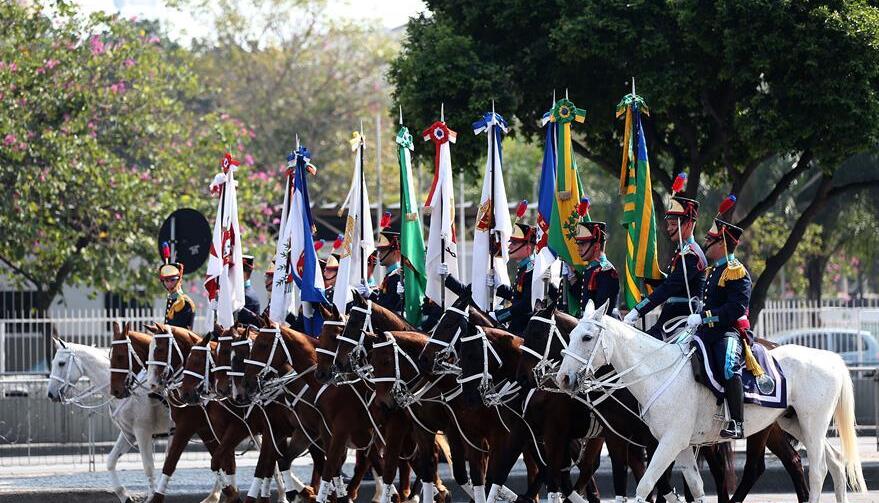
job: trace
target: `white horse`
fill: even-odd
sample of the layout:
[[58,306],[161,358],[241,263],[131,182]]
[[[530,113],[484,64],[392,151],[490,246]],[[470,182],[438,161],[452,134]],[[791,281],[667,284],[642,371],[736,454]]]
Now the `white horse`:
[[[133,501],[119,479],[116,469],[118,459],[135,445],[139,446],[143,468],[147,477],[150,497],[155,489],[155,472],[153,456],[153,435],[167,433],[170,429],[170,420],[162,404],[147,397],[145,389],[141,387],[133,387],[129,398],[108,400],[111,418],[121,431],[107,459],[107,466],[113,485],[113,490],[121,502],[128,503]],[[82,402],[87,398],[98,396],[109,397],[110,362],[107,349],[66,342],[56,338],[54,342],[56,351],[52,363],[48,393],[50,400],[85,407],[93,407]],[[82,377],[88,377],[91,385],[83,391],[76,387]]]
[[[719,410],[713,394],[704,386],[696,382],[687,357],[687,346],[665,343],[606,315],[607,304],[596,310],[590,300],[577,327],[572,331],[569,345],[556,379],[562,390],[573,391],[584,381],[593,379],[593,370],[609,363],[639,402],[643,419],[660,443],[637,487],[637,502],[645,501],[659,476],[676,458],[683,466],[684,475],[697,501],[704,501],[701,477],[695,466],[691,446],[721,442],[719,434],[724,423],[714,416]],[[859,457],[854,421],[853,388],[848,368],[836,353],[793,345],[784,345],[770,351],[787,376],[789,408],[795,412],[789,418],[786,409],[769,408],[746,404],[744,408],[745,436],[755,434],[775,422],[804,444],[809,454],[810,503],[818,502],[829,463],[837,502],[846,502],[846,474],[853,491],[866,491]],[[842,453],[835,450],[825,439],[832,418],[840,434]]]

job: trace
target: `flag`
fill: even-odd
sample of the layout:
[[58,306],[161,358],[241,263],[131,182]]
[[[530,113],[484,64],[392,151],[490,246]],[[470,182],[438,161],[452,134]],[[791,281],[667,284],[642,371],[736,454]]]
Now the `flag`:
[[[319,267],[313,239],[314,226],[307,186],[307,177],[310,158],[310,151],[301,145],[292,155],[295,165],[292,190],[289,194],[289,210],[283,230],[284,242],[279,241],[280,253],[276,258],[275,287],[273,287],[273,303],[270,309],[270,318],[280,322],[291,309],[296,311],[296,293],[302,305],[303,324],[308,335],[317,336],[321,333],[323,321],[319,310],[313,308],[315,303],[325,303],[323,275]],[[274,293],[278,286],[282,284],[287,288],[292,280],[295,285],[292,298],[286,296],[275,312]]]
[[473,243],[471,284],[473,301],[484,311],[494,311],[494,290],[486,286],[486,280],[491,273],[493,263],[495,288],[501,285],[510,286],[510,279],[507,270],[509,239],[512,232],[512,227],[503,177],[502,162],[501,133],[507,133],[507,122],[499,115],[492,111],[473,123],[474,133],[487,132],[487,158],[481,197],[476,219]]
[[418,206],[413,181],[411,158],[411,152],[414,148],[413,140],[411,135],[406,127],[402,126],[395,139],[398,146],[398,159],[400,167],[400,194],[401,216],[400,241],[403,270],[404,300],[404,316],[413,325],[419,324],[421,320],[421,308],[425,292],[427,280],[425,265],[425,253],[421,218],[418,212]]
[[586,265],[579,256],[574,238],[577,232],[577,224],[580,220],[577,208],[583,192],[572,150],[571,139],[571,123],[574,121],[582,123],[585,119],[585,110],[578,108],[566,98],[557,101],[545,121],[556,125],[556,185],[548,232],[548,247],[560,258],[567,263],[578,268]]
[[641,111],[649,113],[643,99],[635,94],[633,89],[633,94],[626,95],[617,107],[617,116],[625,115],[625,126],[622,151],[622,161],[620,177],[620,189],[624,201],[623,224],[627,232],[626,245],[626,261],[624,285],[624,293],[627,306],[631,309],[641,301],[642,296],[649,293],[649,289],[643,281],[661,279],[661,274],[657,259],[656,228],[649,164],[646,142],[641,121]]
[[354,132],[350,142],[354,156],[354,169],[351,187],[342,208],[346,205],[348,210],[345,226],[344,238],[340,253],[340,260],[333,301],[340,313],[346,312],[346,304],[353,299],[352,288],[361,284],[368,285],[368,258],[375,249],[373,228],[363,164],[365,142],[361,132]]
[[234,323],[234,314],[244,306],[244,282],[241,237],[238,216],[236,182],[233,175],[240,163],[227,152],[221,161],[222,172],[216,175],[210,186],[211,195],[219,195],[218,211],[214,226],[211,246],[207,266],[207,277],[204,284],[208,295],[209,304],[216,314],[216,322],[225,327],[231,327]]
[[[544,124],[547,128],[544,153],[539,183],[537,214],[537,243],[535,249],[536,253],[534,263],[532,277],[532,308],[538,300],[545,299],[545,290],[542,277],[548,267],[554,267],[553,276],[557,277],[560,264],[551,249],[547,246],[549,234],[549,225],[555,200],[557,144],[557,135],[558,123],[549,121],[551,111],[544,116]],[[556,283],[557,279],[553,277],[553,283]]]
[[455,143],[456,133],[448,128],[443,121],[436,121],[423,132],[423,139],[433,141],[435,148],[435,169],[433,181],[425,206],[431,218],[426,253],[426,266],[427,276],[426,295],[444,309],[457,299],[453,292],[447,292],[444,306],[443,301],[444,286],[439,271],[440,264],[445,264],[451,277],[459,279],[456,239],[454,221],[455,212],[454,207],[453,182],[449,142]]

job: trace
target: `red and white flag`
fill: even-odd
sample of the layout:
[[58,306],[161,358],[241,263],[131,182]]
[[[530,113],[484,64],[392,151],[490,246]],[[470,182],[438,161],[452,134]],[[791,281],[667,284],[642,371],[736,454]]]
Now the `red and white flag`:
[[234,322],[234,314],[244,306],[244,282],[241,238],[238,217],[236,181],[234,179],[234,173],[240,163],[227,152],[221,162],[222,172],[216,175],[210,186],[211,195],[219,196],[218,211],[214,226],[212,242],[207,264],[207,277],[205,282],[210,308],[216,310],[217,322],[224,327],[231,327]]
[[441,274],[443,270],[456,279],[460,279],[457,256],[457,239],[455,234],[454,219],[453,173],[451,163],[449,142],[456,142],[456,133],[448,128],[442,120],[434,123],[423,132],[423,139],[433,141],[436,150],[434,178],[424,211],[430,214],[430,223],[428,240],[426,246],[426,264],[427,282],[426,295],[444,309],[456,300],[457,296],[450,291],[446,293],[445,304],[443,306],[442,292],[444,287]]

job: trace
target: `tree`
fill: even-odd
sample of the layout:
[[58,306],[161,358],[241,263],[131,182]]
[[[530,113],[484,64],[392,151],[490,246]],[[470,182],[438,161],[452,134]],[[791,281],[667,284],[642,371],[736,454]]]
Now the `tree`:
[[[461,0],[427,1],[433,16],[411,19],[401,55],[392,63],[390,77],[395,87],[394,98],[422,121],[435,120],[437,104],[444,101],[450,125],[466,124],[495,97],[499,111],[520,119],[519,133],[534,138],[553,91],[567,92],[578,106],[587,109],[587,124],[574,128],[574,151],[618,177],[621,126],[614,122],[614,108],[636,75],[639,93],[645,96],[653,115],[645,122],[654,186],[668,190],[676,173],[687,170],[690,181],[685,195],[694,196],[702,182],[741,195],[734,221],[747,229],[785,197],[798,192],[809,169],[820,170],[812,200],[789,216],[790,225],[781,245],[766,259],[763,271],[755,280],[751,314],[758,315],[776,273],[790,259],[816,215],[831,201],[879,185],[875,171],[857,182],[836,184],[833,176],[846,158],[875,146],[879,128],[875,120],[879,102],[874,92],[879,81],[879,10],[863,2],[848,0],[829,2],[771,2],[763,0],[703,2],[605,2],[598,0],[562,3],[547,0],[468,2]],[[457,166],[472,166],[478,154],[475,140],[465,137],[456,149]],[[765,177],[768,162],[783,162],[784,168],[776,179]],[[767,189],[754,199],[742,189],[757,182]]]
[[0,174],[0,181],[9,194],[0,201],[0,260],[14,283],[35,289],[36,310],[46,311],[65,285],[83,285],[130,294],[147,285],[156,288],[155,269],[158,259],[155,237],[163,218],[178,206],[207,206],[207,184],[216,167],[224,145],[234,145],[241,141],[234,123],[213,113],[197,117],[186,110],[184,103],[198,93],[198,82],[189,65],[187,53],[146,24],[98,13],[82,19],[70,3],[58,1],[51,10],[38,3],[7,2],[0,5]]

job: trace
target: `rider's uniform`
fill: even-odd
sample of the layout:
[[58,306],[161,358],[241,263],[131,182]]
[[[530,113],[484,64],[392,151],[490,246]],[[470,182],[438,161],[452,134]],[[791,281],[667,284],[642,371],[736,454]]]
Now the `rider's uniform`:
[[729,424],[721,434],[726,437],[740,438],[743,415],[743,393],[741,377],[742,359],[742,345],[739,328],[746,318],[751,292],[751,279],[743,264],[736,259],[733,253],[743,230],[719,219],[715,219],[714,227],[708,232],[706,246],[725,246],[725,256],[712,265],[704,291],[704,305],[698,327],[695,335],[703,341],[714,364],[713,368],[723,373],[720,377],[724,388],[731,420],[737,424]]
[[177,281],[173,290],[168,293],[166,303],[164,323],[169,325],[192,329],[195,313],[195,305],[191,298],[182,292],[183,264],[177,263],[165,263],[159,267],[159,278],[163,281],[168,278],[172,278],[176,277]]
[[[244,291],[245,299],[244,306],[237,314],[237,322],[248,325],[250,324],[257,325],[259,321],[257,317],[260,312],[260,302],[250,279],[245,280]],[[250,255],[244,255],[242,258],[243,267],[246,272],[252,273],[254,266],[254,257]]]
[[[401,265],[399,261],[386,266],[385,276],[377,289],[373,291],[370,297],[376,303],[398,314],[402,315],[404,308],[404,298],[403,277]],[[376,247],[380,260],[400,250],[399,233],[388,230],[382,229]]]
[[[707,260],[702,249],[692,237],[683,242],[683,246],[679,245],[668,267],[665,279],[635,307],[640,317],[644,316],[658,306],[662,305],[662,310],[657,321],[647,332],[655,338],[664,339],[667,334],[663,331],[663,324],[674,318],[688,316],[691,312],[690,303],[696,304],[705,286]],[[679,227],[682,220],[689,219],[696,220],[699,202],[675,195],[671,200],[666,215],[666,219],[677,218]],[[693,309],[698,311],[698,305],[694,305]]]
[[[511,332],[520,336],[524,331],[533,313],[532,304],[532,281],[534,262],[534,255],[533,253],[518,263],[515,278],[515,282],[512,286],[503,285],[497,286],[496,295],[510,302],[508,307],[496,310],[495,314],[498,322],[507,323]],[[523,246],[533,246],[536,242],[536,227],[516,222],[513,226],[513,232],[509,239],[510,247]]]
[[[608,303],[608,314],[613,313],[617,306],[620,288],[618,272],[602,250],[598,259],[587,264],[586,268],[579,272],[574,272],[572,267],[568,280],[571,286],[571,293],[579,304],[581,312],[577,313],[578,317],[582,314],[582,310],[587,304],[591,300],[596,308]],[[607,240],[607,227],[605,222],[589,221],[579,221],[575,241],[579,244],[590,244],[604,248]]]

